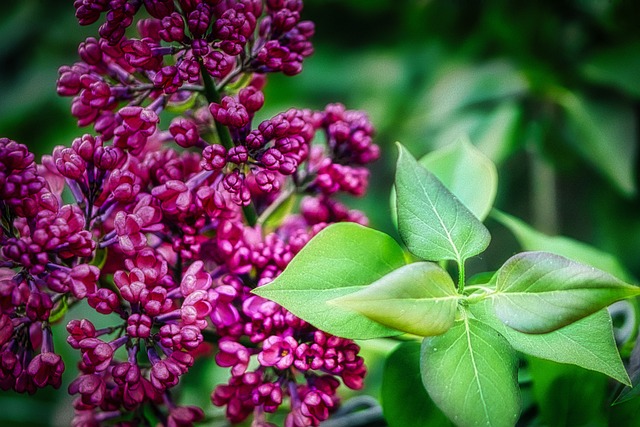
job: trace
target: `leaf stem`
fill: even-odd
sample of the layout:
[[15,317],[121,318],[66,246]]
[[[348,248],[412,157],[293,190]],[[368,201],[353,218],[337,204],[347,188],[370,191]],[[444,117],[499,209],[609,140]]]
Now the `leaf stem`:
[[[205,97],[209,103],[218,103],[221,101],[221,97],[211,77],[204,67],[203,63],[200,62],[201,75],[203,80]],[[215,128],[221,143],[228,150],[234,147],[229,130],[214,119]]]
[[458,270],[458,283],[457,287],[458,289],[458,293],[461,294],[464,292],[465,276],[464,260],[459,259],[457,260]]

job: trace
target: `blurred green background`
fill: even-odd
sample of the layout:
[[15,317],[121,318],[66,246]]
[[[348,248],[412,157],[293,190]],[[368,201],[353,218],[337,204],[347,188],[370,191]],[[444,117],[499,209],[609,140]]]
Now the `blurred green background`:
[[[388,203],[396,155],[393,141],[401,141],[417,158],[465,134],[499,166],[498,208],[530,223],[543,232],[568,236],[591,244],[616,256],[635,278],[640,277],[640,199],[638,195],[638,121],[640,109],[640,2],[629,0],[549,0],[521,2],[502,0],[306,0],[302,18],[316,22],[315,54],[304,63],[304,72],[296,77],[271,76],[266,90],[265,118],[292,107],[322,109],[329,102],[343,102],[348,108],[367,110],[376,128],[384,157],[373,166],[368,197],[347,203],[368,213],[372,226],[394,234]],[[78,42],[97,33],[97,26],[79,27],[75,20],[72,1],[5,1],[0,27],[0,134],[26,144],[41,155],[83,133],[69,113],[70,99],[56,97],[55,88],[58,66],[75,62]],[[37,413],[10,394],[0,392],[0,425],[34,425],[65,424],[60,417],[58,395],[45,390],[32,399],[44,402]],[[488,250],[471,267],[482,271],[494,269],[518,248],[514,239],[499,223],[487,221],[494,239]],[[376,376],[369,381],[375,394]],[[202,391],[208,398],[209,384]]]

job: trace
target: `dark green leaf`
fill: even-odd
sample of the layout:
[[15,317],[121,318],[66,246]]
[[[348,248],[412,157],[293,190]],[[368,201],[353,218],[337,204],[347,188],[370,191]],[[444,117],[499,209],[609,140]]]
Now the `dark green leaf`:
[[417,256],[429,261],[454,260],[460,264],[466,259],[481,252],[488,246],[490,239],[489,232],[479,220],[431,173],[424,169],[401,144],[398,144],[399,150],[395,183],[396,191],[398,223],[399,232],[410,251]]
[[404,255],[401,247],[388,235],[354,223],[338,223],[329,226],[317,235],[296,255],[283,272],[273,282],[252,291],[256,294],[272,300],[283,306],[297,316],[307,321],[318,328],[337,336],[366,339],[376,337],[397,335],[401,332],[383,326],[356,312],[328,305],[327,301],[359,290],[388,273],[404,265]]
[[591,100],[568,92],[559,100],[567,113],[569,124],[574,136],[573,146],[623,193],[628,196],[635,194],[634,168],[635,164],[637,131],[634,107],[631,102],[619,101]]
[[385,364],[382,378],[381,393],[382,405],[385,418],[390,427],[420,427],[429,426],[446,427],[451,425],[450,421],[435,405],[425,390],[422,382],[419,368],[420,364],[420,344],[416,342],[406,342],[399,345],[388,357]]
[[636,42],[624,45],[615,45],[594,55],[585,62],[582,67],[582,71],[586,77],[595,82],[610,85],[622,90],[640,99],[640,79],[638,79],[640,72],[640,43]]
[[515,352],[506,339],[489,326],[477,320],[465,316],[443,335],[427,338],[422,342],[421,371],[424,385],[434,402],[455,424],[463,427],[480,425],[512,427],[517,421],[520,411],[520,393],[517,380],[517,360]]
[[370,285],[358,291],[330,301],[329,304],[356,311],[381,324],[402,331],[422,336],[430,336],[442,334],[448,330],[454,323],[458,301],[460,297],[450,276],[436,264],[428,262],[419,262],[407,265],[391,272]]
[[573,261],[561,256],[544,252],[524,252],[511,257],[498,271],[495,276],[496,292],[490,295],[496,314],[506,325],[525,333],[542,333],[549,332],[569,324],[601,309],[616,301],[640,294],[640,288],[628,284],[601,270]]
[[562,365],[552,362],[531,357],[527,358],[529,371],[533,381],[533,392],[538,405],[542,424],[551,427],[606,427],[605,406],[601,403],[606,400],[606,391],[607,379],[604,375],[591,371],[584,370],[571,365]]

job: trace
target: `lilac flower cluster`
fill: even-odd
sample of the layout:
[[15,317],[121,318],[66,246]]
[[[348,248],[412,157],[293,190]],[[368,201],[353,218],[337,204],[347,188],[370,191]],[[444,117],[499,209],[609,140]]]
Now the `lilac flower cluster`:
[[[300,20],[301,0],[75,0],[76,15],[82,26],[101,20],[99,39],[89,38],[79,46],[80,63],[60,68],[58,94],[74,97],[70,109],[81,127],[92,125],[95,132],[75,139],[69,147],[58,146],[38,164],[26,146],[2,137],[0,143],[0,389],[31,393],[48,385],[60,388],[64,362],[54,349],[51,325],[72,314],[69,308],[82,302],[114,322],[110,327],[97,329],[89,318],[67,321],[67,344],[79,353],[79,376],[67,387],[74,398],[75,426],[163,424],[169,426],[188,426],[205,418],[202,408],[177,405],[171,392],[198,357],[214,359],[219,366],[230,368],[229,381],[213,389],[211,401],[226,408],[227,419],[235,423],[253,415],[253,425],[268,426],[269,415],[289,400],[286,426],[316,426],[337,408],[340,379],[348,388],[361,389],[366,369],[356,343],[322,332],[274,303],[249,293],[274,279],[309,240],[327,224],[342,221],[366,222],[365,216],[335,200],[335,194],[364,195],[368,180],[366,165],[379,157],[379,149],[372,141],[373,129],[365,114],[334,103],[322,111],[291,109],[254,125],[254,116],[264,105],[265,73],[298,74],[304,58],[312,53],[313,24]],[[285,206],[299,206],[298,213],[278,214]],[[135,21],[141,38],[128,38]],[[136,20],[145,10],[149,17]]]

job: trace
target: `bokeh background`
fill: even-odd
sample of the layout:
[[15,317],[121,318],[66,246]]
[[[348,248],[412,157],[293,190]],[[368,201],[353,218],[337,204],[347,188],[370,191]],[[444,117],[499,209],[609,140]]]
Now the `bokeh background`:
[[[499,166],[498,208],[522,219],[545,233],[572,237],[615,255],[634,278],[640,277],[640,198],[638,194],[638,123],[640,109],[640,2],[629,0],[544,0],[519,2],[497,0],[306,0],[303,18],[316,22],[315,54],[304,63],[304,72],[296,77],[270,76],[266,91],[265,118],[292,107],[322,109],[329,102],[343,102],[348,108],[367,110],[375,126],[383,155],[373,168],[368,196],[349,204],[365,211],[374,227],[396,235],[388,205],[396,155],[393,142],[400,141],[417,157],[466,135]],[[24,143],[39,155],[82,134],[69,112],[70,99],[56,97],[55,86],[58,66],[77,61],[77,43],[97,33],[97,26],[78,27],[71,1],[10,0],[2,5],[0,28],[0,135]],[[27,399],[0,391],[0,425],[68,425],[71,400],[62,392],[43,391]],[[480,270],[492,270],[519,248],[514,237],[491,218],[487,223],[494,238],[488,250],[472,267]],[[220,374],[200,365],[203,380],[186,385],[185,394],[209,406],[208,394]],[[368,385],[375,396],[379,380],[374,371]],[[67,372],[66,383],[73,377]]]

